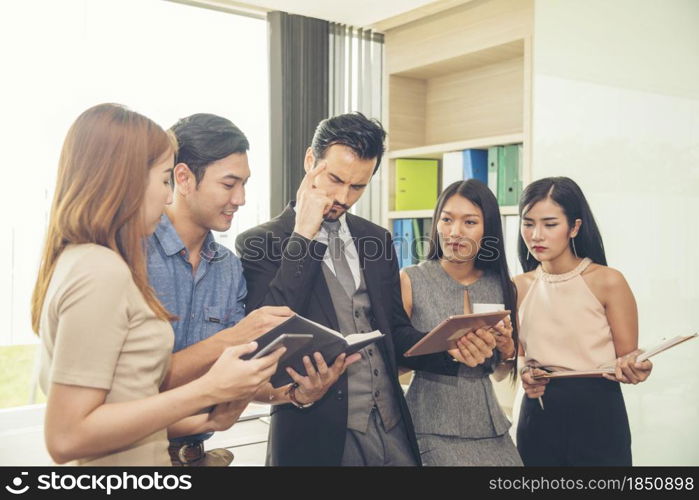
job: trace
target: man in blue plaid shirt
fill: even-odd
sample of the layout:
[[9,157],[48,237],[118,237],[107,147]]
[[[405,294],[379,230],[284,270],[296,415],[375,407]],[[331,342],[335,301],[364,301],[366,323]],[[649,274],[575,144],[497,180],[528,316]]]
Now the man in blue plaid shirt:
[[[212,114],[195,114],[179,121],[171,128],[179,144],[173,175],[174,187],[173,203],[167,207],[158,227],[148,242],[148,267],[150,281],[163,305],[179,318],[172,323],[175,335],[174,353],[171,366],[162,389],[179,386],[203,375],[226,347],[250,342],[292,315],[287,307],[268,307],[245,316],[244,299],[247,293],[241,263],[238,257],[214,240],[212,230],[222,232],[229,229],[235,212],[245,203],[245,185],[250,175],[247,154],[249,144],[244,134],[229,120]],[[232,460],[233,454],[224,448],[204,452],[204,441],[214,433],[209,432],[171,440],[170,453],[173,465],[227,466]],[[241,401],[237,413],[229,415],[232,424],[250,401]]]

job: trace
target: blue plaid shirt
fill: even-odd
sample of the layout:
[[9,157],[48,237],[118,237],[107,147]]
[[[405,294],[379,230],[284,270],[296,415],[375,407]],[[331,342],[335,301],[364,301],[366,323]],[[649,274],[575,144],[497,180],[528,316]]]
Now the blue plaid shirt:
[[[244,300],[247,293],[246,284],[240,259],[228,249],[215,241],[210,230],[202,246],[200,263],[194,276],[188,259],[189,253],[167,215],[163,215],[155,233],[148,239],[148,270],[150,282],[167,311],[179,317],[172,324],[175,336],[174,352],[181,350],[239,322],[245,315]],[[172,439],[177,442],[207,439],[211,433]]]
[[234,325],[245,316],[244,300],[247,293],[246,284],[240,259],[229,250],[215,241],[212,232],[208,233],[202,246],[200,263],[194,276],[188,259],[189,253],[167,215],[163,215],[155,233],[149,238],[148,259],[148,271],[150,281],[156,292],[158,297],[167,310],[180,318],[172,323],[175,335],[174,352],[206,339],[221,330]]

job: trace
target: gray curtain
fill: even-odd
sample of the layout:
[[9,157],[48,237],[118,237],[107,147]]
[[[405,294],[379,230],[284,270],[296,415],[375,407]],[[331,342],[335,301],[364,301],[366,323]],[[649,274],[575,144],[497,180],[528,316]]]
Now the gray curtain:
[[[271,200],[270,211],[272,216],[277,215],[294,196],[304,174],[303,161],[306,148],[310,145],[315,127],[324,118],[357,110],[369,117],[381,119],[382,108],[381,95],[382,89],[383,35],[368,30],[280,12],[270,12],[267,17],[270,35],[270,149]],[[381,188],[377,176],[351,211],[375,222],[381,223]]]
[[[382,73],[384,36],[367,29],[360,29],[337,23],[330,23],[329,30],[329,116],[355,111],[360,111],[368,117],[382,119]],[[352,212],[381,225],[381,195],[380,176],[377,172],[374,180],[370,183],[362,197],[353,208]]]
[[268,13],[270,64],[270,165],[271,185],[270,214],[275,217],[295,195],[304,174],[303,161],[306,148],[310,145],[315,128],[320,121],[328,117],[328,49],[329,25],[327,21],[279,12]]

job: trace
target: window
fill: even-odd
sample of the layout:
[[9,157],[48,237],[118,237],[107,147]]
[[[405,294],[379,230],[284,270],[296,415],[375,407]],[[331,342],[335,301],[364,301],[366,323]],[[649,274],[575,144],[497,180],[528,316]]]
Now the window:
[[149,117],[167,129],[179,118],[198,112],[210,112],[229,118],[245,132],[252,146],[249,153],[252,176],[247,186],[247,204],[236,216],[230,235],[217,235],[224,244],[232,247],[235,233],[269,219],[269,169],[267,29],[263,20],[158,0],[39,0],[32,2],[13,2],[0,5],[0,60],[3,70],[0,91],[3,191],[0,206],[0,345],[36,343],[30,327],[30,298],[35,279],[53,191],[60,147],[70,124],[84,109],[101,102],[119,102]]

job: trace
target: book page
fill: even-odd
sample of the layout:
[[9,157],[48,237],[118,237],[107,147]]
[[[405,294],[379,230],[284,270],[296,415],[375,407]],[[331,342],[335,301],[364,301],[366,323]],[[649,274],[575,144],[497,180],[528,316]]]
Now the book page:
[[367,333],[361,333],[351,334],[344,337],[348,345],[350,345],[367,340],[373,338],[380,338],[383,334],[379,330],[375,330]]
[[324,331],[334,335],[335,336],[341,338],[345,338],[341,333],[334,330],[326,326],[319,323],[313,321],[304,317],[298,316],[300,317],[305,321],[315,326]]

